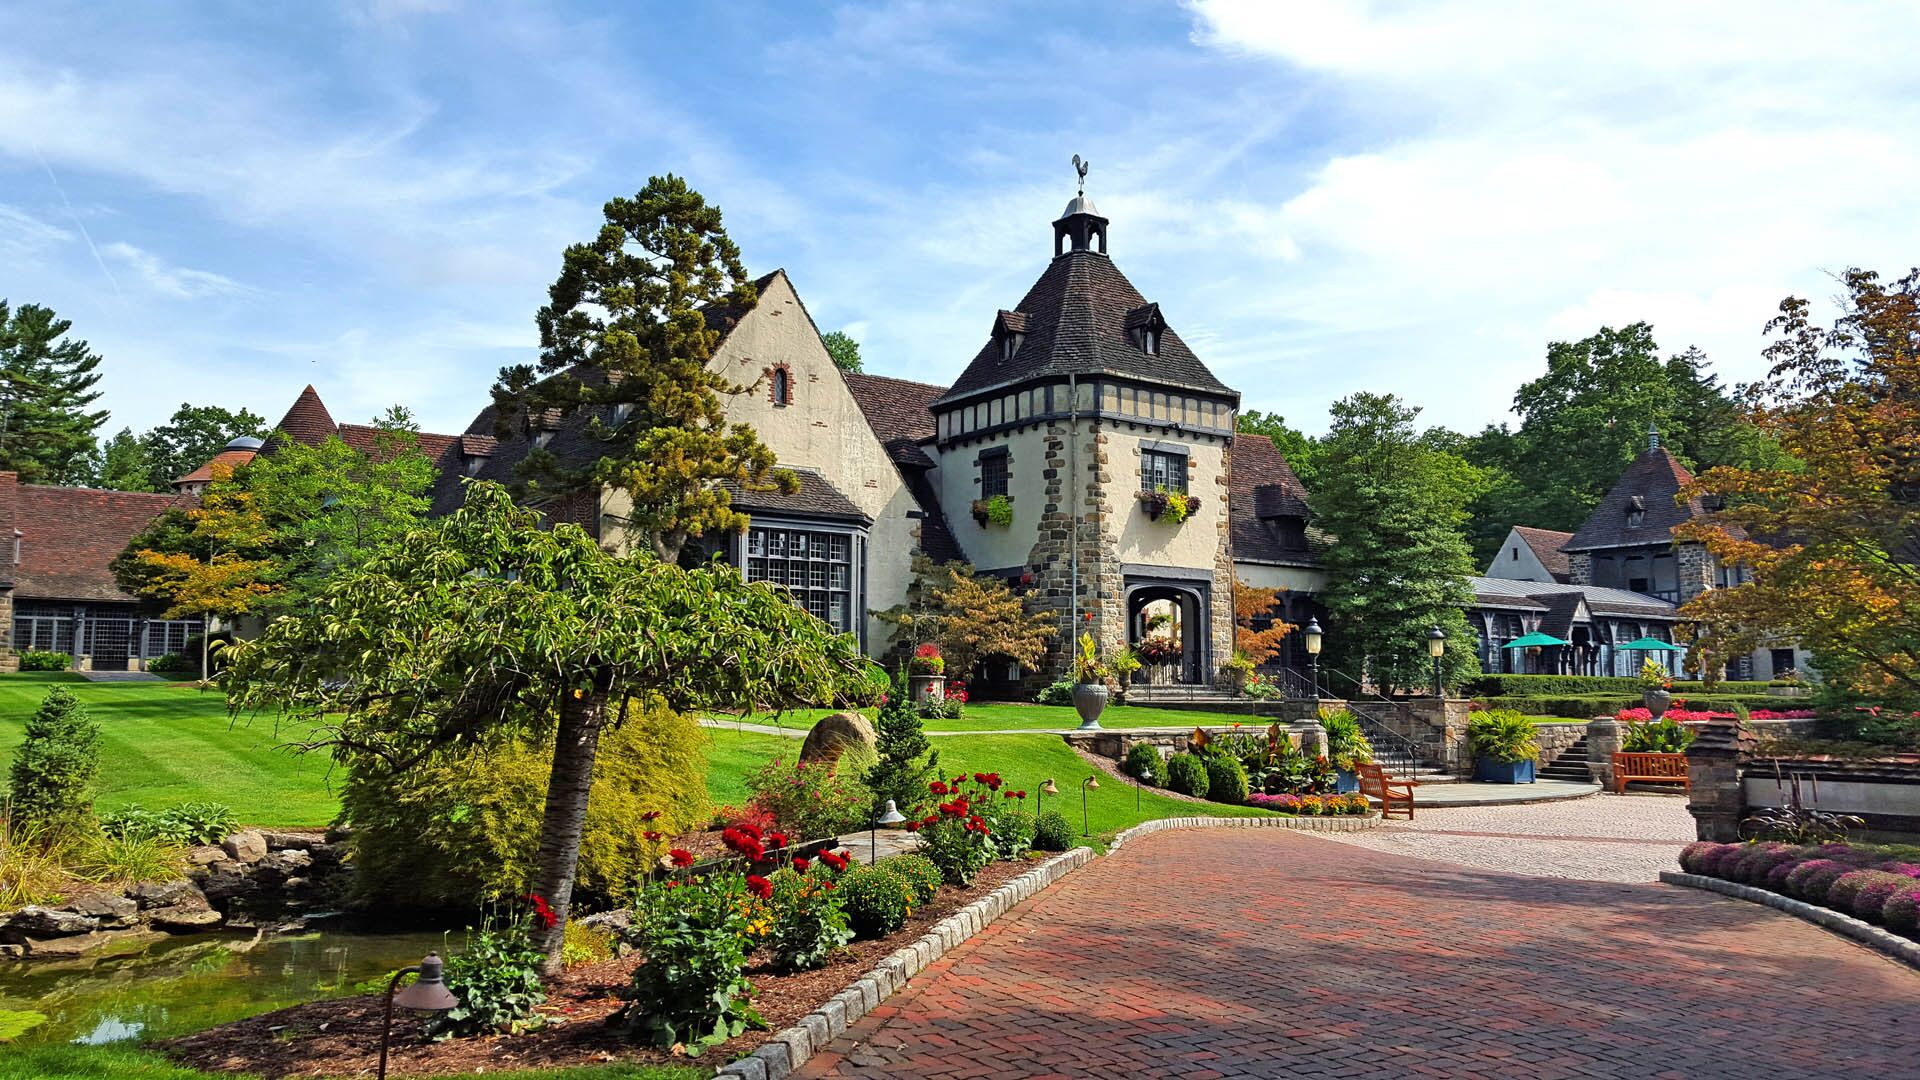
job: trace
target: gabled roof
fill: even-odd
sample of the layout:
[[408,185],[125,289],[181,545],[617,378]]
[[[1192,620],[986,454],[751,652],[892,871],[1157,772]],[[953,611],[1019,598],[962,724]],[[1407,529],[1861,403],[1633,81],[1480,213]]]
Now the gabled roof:
[[1570,595],[1582,599],[1591,613],[1631,615],[1673,620],[1677,619],[1677,605],[1652,596],[1620,589],[1592,586],[1564,585],[1512,579],[1472,576],[1468,583],[1476,595],[1476,606],[1529,611],[1548,611],[1556,598]]
[[1571,579],[1570,561],[1564,549],[1566,543],[1572,539],[1573,533],[1515,525],[1511,531],[1524,542],[1540,562],[1543,568],[1558,581],[1564,583]]
[[936,463],[919,445],[935,438],[936,431],[934,416],[929,409],[930,404],[946,391],[942,386],[862,373],[844,373],[844,379],[864,417],[892,460],[902,467],[929,469]]
[[[1106,373],[1236,397],[1235,393],[1218,380],[1171,328],[1161,332],[1157,354],[1148,354],[1129,340],[1128,316],[1148,303],[1106,255],[1077,249],[1055,257],[1013,312],[1025,316],[1025,338],[1010,359],[1003,359],[999,341],[989,339],[940,402],[956,401],[979,390],[1040,377]],[[1005,312],[996,318],[999,325],[1011,325]]]
[[[1674,500],[1682,486],[1692,480],[1692,475],[1665,447],[1655,447],[1640,454],[1603,498],[1588,519],[1562,547],[1564,552],[1577,553],[1601,548],[1671,543],[1673,527],[1708,512],[1698,497],[1679,504]],[[1629,525],[1629,509],[1644,510],[1639,526]]]
[[197,506],[197,500],[190,496],[18,484],[16,473],[0,473],[0,523],[9,526],[3,539],[9,565],[14,528],[20,532],[20,564],[9,567],[16,600],[136,601],[117,586],[109,566],[141,529],[169,508]]
[[1230,452],[1229,526],[1232,557],[1237,560],[1310,566],[1318,561],[1311,549],[1303,545],[1301,534],[1280,527],[1280,518],[1296,518],[1303,524],[1310,515],[1305,488],[1267,436],[1236,433]]

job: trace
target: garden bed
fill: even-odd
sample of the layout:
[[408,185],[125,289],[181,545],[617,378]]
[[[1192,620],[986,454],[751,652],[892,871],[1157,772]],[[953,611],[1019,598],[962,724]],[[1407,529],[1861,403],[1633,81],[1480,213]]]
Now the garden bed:
[[1910,940],[1920,939],[1920,862],[1914,861],[1917,849],[1836,842],[1800,845],[1766,842],[1726,844],[1702,841],[1686,846],[1678,860],[1685,874],[1734,884],[1794,901],[1802,907],[1823,909],[1883,928]]
[[[511,1068],[562,1067],[615,1061],[644,1064],[685,1064],[687,1059],[641,1044],[606,1022],[625,1004],[614,992],[627,985],[640,957],[634,955],[571,969],[549,984],[549,1001],[537,1011],[556,1023],[543,1031],[513,1036],[492,1036],[423,1043],[421,1016],[396,1014],[390,1071],[400,1075],[439,1075]],[[377,1061],[382,998],[377,994],[295,1006],[162,1043],[157,1048],[171,1059],[204,1070],[254,1073],[266,1077],[361,1075],[371,1073]],[[754,1003],[768,1024],[768,1030],[747,1032],[706,1052],[699,1060],[716,1066],[748,1053],[837,994],[888,955],[926,934],[931,926],[1034,865],[1014,859],[988,864],[969,888],[942,887],[932,903],[916,912],[903,928],[885,938],[852,942],[822,969],[777,976],[757,965],[748,971],[756,989]]]

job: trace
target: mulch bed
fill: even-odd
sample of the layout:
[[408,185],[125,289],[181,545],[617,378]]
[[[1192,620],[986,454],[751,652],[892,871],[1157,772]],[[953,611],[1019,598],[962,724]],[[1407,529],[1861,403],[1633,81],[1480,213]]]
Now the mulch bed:
[[[628,984],[637,955],[570,969],[548,986],[549,1000],[539,1011],[556,1021],[545,1030],[517,1036],[492,1036],[423,1042],[421,1015],[396,1011],[389,1072],[394,1075],[430,1075],[605,1063],[684,1064],[687,1060],[632,1041],[608,1020],[624,1005],[615,992]],[[379,994],[299,1005],[159,1043],[156,1049],[175,1061],[201,1070],[247,1072],[269,1077],[344,1076],[371,1074],[377,1064],[382,1008]],[[885,939],[854,942],[823,969],[778,976],[756,967],[748,970],[757,992],[753,1003],[769,1024],[768,1031],[750,1031],[705,1053],[700,1060],[717,1065],[753,1051],[773,1033],[790,1026],[870,970],[881,959],[928,932],[930,926],[1031,867],[1024,861],[990,863],[968,890],[946,887],[901,930]]]

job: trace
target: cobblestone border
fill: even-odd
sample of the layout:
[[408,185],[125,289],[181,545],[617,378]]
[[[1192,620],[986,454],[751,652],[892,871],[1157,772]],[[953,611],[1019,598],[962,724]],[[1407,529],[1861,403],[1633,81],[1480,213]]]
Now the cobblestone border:
[[1117,835],[1108,847],[1109,855],[1121,848],[1125,842],[1135,837],[1172,829],[1203,827],[1272,827],[1325,832],[1353,832],[1379,827],[1383,819],[1376,812],[1363,815],[1323,817],[1319,816],[1222,817],[1200,816],[1158,819],[1144,822]]
[[1764,905],[1826,928],[1920,970],[1920,943],[1840,912],[1804,902],[1753,886],[1700,875],[1673,871],[1662,871],[1659,876],[1661,883],[1699,889]]
[[925,935],[881,960],[870,972],[789,1028],[776,1033],[750,1055],[719,1068],[716,1080],[782,1080],[839,1036],[851,1025],[905,986],[909,978],[1012,908],[1092,859],[1092,849],[1079,847],[1053,857],[1014,878],[934,925]]

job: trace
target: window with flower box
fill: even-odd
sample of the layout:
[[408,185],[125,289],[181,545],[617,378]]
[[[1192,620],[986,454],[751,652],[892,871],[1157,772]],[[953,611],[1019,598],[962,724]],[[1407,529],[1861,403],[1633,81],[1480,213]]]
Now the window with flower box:
[[1165,490],[1171,492],[1186,492],[1188,488],[1187,456],[1181,454],[1158,450],[1144,449],[1141,453],[1142,460],[1141,487],[1143,491]]

